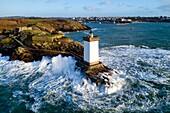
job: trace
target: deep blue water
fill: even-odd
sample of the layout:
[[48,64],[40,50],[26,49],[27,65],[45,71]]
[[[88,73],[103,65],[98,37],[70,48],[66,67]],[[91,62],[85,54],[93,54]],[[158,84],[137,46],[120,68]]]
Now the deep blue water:
[[[88,23],[85,25],[87,25],[93,28],[94,35],[96,35],[100,37],[100,46],[103,47],[125,45],[143,46],[147,46],[151,48],[155,48],[170,49],[170,23],[147,23],[142,22],[144,23],[136,23],[123,25],[109,24]],[[76,33],[69,33],[67,36],[71,37],[76,40],[82,42],[82,37],[87,35],[88,32],[78,32]]]
[[[0,112],[5,113],[65,113],[112,113],[116,112],[120,113],[125,112],[132,112],[136,113],[145,112],[154,113],[152,112],[169,113],[170,111],[170,32],[170,23],[136,23],[119,26],[114,24],[109,24],[87,23],[87,25],[93,28],[94,35],[100,36],[100,60],[107,66],[113,69],[113,76],[108,76],[107,73],[102,73],[97,76],[106,76],[111,84],[101,85],[98,86],[94,83],[77,68],[76,67],[76,60],[72,57],[66,57],[58,56],[51,58],[45,57],[40,61],[28,63],[25,63],[21,61],[8,61],[9,57],[2,57],[0,53]],[[64,33],[68,36],[77,41],[83,42],[82,37],[87,36],[89,31],[83,31],[79,32]]]

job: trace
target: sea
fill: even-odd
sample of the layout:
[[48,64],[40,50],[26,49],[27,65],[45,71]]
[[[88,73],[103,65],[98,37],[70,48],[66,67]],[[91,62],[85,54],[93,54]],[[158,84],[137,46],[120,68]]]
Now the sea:
[[[97,85],[93,82],[83,73],[80,70],[76,65],[77,60],[73,57],[62,57],[61,55],[53,57],[44,56],[41,61],[38,61],[27,63],[17,60],[13,61],[9,61],[9,56],[3,56],[0,53],[0,113],[123,113],[121,112],[128,113],[170,113],[170,23],[151,23],[143,22],[123,25],[118,25],[110,23],[83,23],[91,27],[94,34],[95,35],[100,37],[100,42],[99,44],[100,48],[99,52],[100,60],[108,67],[113,69],[113,75],[108,77],[110,84],[103,84]],[[89,35],[89,31],[80,31],[78,32],[65,32],[65,36],[73,38],[76,41],[83,43],[82,37]],[[107,75],[107,73],[100,73],[100,75]]]

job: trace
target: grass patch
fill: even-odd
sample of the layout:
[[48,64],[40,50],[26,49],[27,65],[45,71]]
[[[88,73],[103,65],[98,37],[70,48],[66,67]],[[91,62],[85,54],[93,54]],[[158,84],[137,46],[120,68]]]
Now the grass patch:
[[46,34],[48,33],[38,30],[26,30],[26,33],[31,33],[29,34],[33,35]]
[[4,38],[6,39],[2,39],[0,42],[2,44],[9,44],[14,43],[14,40],[10,38]]
[[73,39],[68,37],[65,37],[58,39],[58,41],[65,42],[69,42],[73,41]]

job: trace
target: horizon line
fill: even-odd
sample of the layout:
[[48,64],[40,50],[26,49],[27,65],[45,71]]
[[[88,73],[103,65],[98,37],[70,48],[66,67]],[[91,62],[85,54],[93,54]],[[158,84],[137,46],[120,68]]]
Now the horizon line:
[[68,16],[70,17],[64,16],[49,16],[51,17],[45,16],[0,16],[0,18],[13,18],[11,17],[18,18],[16,17],[21,18],[19,17],[24,18],[75,18],[79,17],[84,18],[97,17],[111,17],[115,18],[120,17],[170,17],[170,16],[160,15],[162,16]]

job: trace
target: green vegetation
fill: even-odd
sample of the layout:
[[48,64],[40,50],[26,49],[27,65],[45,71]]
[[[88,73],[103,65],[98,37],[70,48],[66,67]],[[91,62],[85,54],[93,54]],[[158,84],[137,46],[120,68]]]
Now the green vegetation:
[[34,35],[32,38],[33,41],[46,42],[54,42],[54,38],[56,37],[48,34],[44,34],[46,35]]
[[2,39],[0,42],[2,44],[10,44],[14,43],[14,40],[10,38],[4,38],[6,39]]
[[4,19],[0,18],[0,34],[5,28],[8,32],[8,30],[13,30],[14,28],[21,27],[36,27],[41,31],[47,32],[50,33],[54,33],[58,31],[72,31],[83,30],[87,30],[91,29],[89,27],[74,21],[70,20],[65,20],[49,19],[42,19],[44,18],[39,19],[31,18],[33,19],[17,18],[12,18],[14,19],[8,18]]
[[54,37],[61,36],[61,34],[47,34],[46,36],[50,37]]
[[55,28],[53,27],[48,23],[42,22],[44,23],[37,23],[36,26],[43,31],[47,31],[47,32],[51,33],[55,31]]
[[[9,19],[11,18],[1,19],[0,17],[0,34],[2,30],[2,36],[4,35],[9,38],[2,37],[0,41],[0,49],[3,53],[4,54],[9,55],[11,56],[10,60],[18,60],[16,59],[22,60],[26,62],[34,61],[35,60],[39,60],[45,55],[55,55],[59,52],[55,53],[55,51],[62,51],[69,52],[70,50],[82,56],[83,52],[83,47],[79,44],[75,43],[72,38],[66,37],[64,37],[64,35],[63,31],[72,31],[83,30],[87,30],[90,28],[77,22],[66,20],[46,19],[33,19],[17,18]],[[37,51],[35,50],[29,50],[25,51],[19,48],[19,47],[23,45],[21,44],[9,37],[11,37],[15,38],[26,46],[30,48],[37,49]],[[45,50],[56,50],[53,52],[49,52]],[[44,50],[39,50],[39,49],[43,49]],[[36,52],[39,51],[41,52]]]
[[31,33],[31,35],[37,35],[42,34],[46,34],[48,33],[38,30],[26,30],[26,33]]
[[36,24],[28,24],[27,27],[31,27],[35,25]]
[[60,42],[72,42],[73,40],[73,39],[68,37],[64,37],[57,40]]

